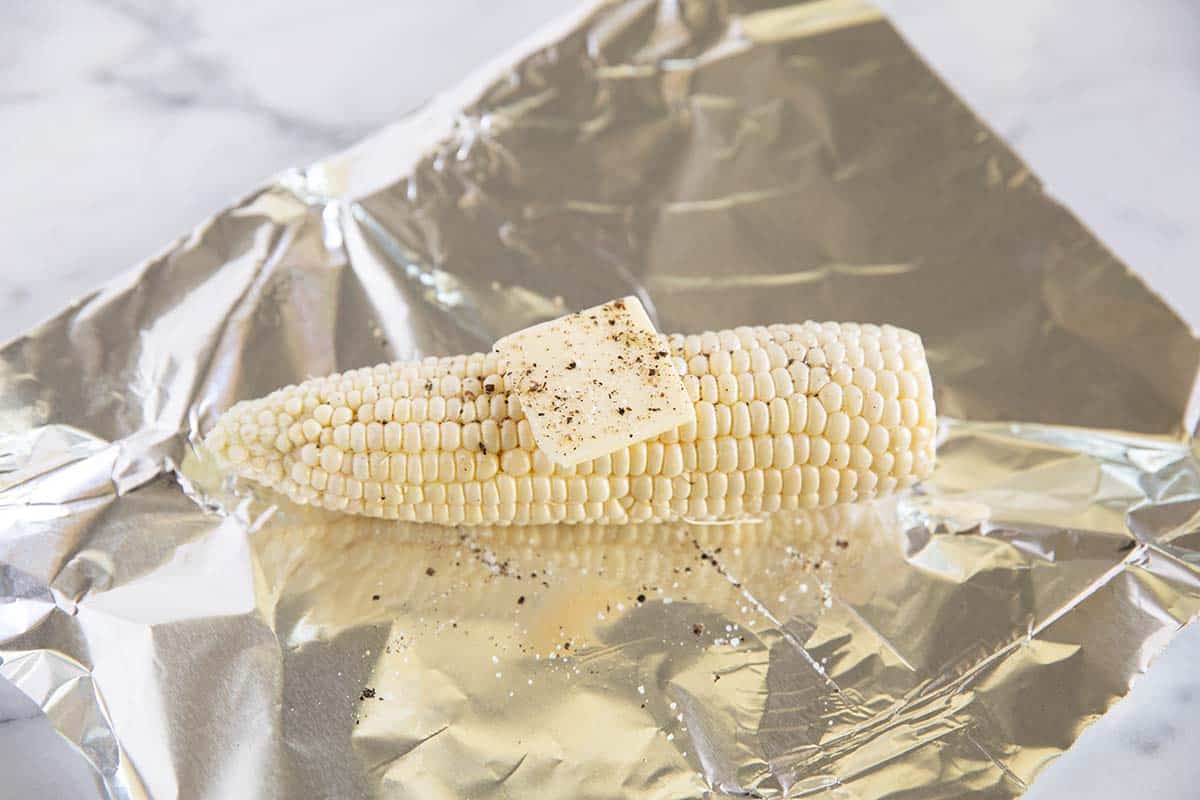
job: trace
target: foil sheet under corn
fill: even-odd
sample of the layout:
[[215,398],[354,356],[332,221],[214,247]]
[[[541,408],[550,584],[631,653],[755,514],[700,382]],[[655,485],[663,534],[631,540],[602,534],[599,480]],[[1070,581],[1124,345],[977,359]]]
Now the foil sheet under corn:
[[[418,113],[345,153],[266,185],[135,271],[0,349],[0,673],[32,698],[94,768],[98,793],[108,797],[942,798],[1013,798],[1119,696],[1200,605],[1200,475],[1192,450],[1199,343],[1189,328],[1043,191],[1026,167],[932,75],[876,10],[856,1],[731,3],[594,3]],[[923,334],[943,416],[935,476],[897,499],[730,526],[663,525],[454,531],[329,514],[276,501],[220,474],[193,446],[226,407],[307,377],[395,358],[479,351],[504,332],[630,292],[652,305],[661,329],[690,331],[800,318],[889,321]]]

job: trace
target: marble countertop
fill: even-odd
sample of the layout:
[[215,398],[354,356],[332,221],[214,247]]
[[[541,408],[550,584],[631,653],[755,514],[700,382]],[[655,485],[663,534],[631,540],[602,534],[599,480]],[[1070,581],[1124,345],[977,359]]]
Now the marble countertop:
[[[0,4],[0,150],[5,156],[5,184],[0,196],[0,225],[6,241],[0,275],[0,340],[16,335],[155,251],[271,174],[336,151],[415,107],[562,10],[565,0],[506,0],[500,15],[493,0],[461,0],[440,4],[346,0],[335,15],[317,0],[266,0],[251,4],[226,0],[44,0]],[[1051,190],[1194,325],[1200,329],[1200,204],[1194,198],[1200,167],[1195,148],[1200,136],[1200,6],[1190,0],[1055,0],[879,0],[908,38],[963,97],[1032,164]],[[1040,777],[1027,798],[1194,798],[1200,781],[1200,673],[1200,625],[1180,635],[1135,689]],[[95,796],[86,767],[24,696],[0,679],[0,796],[80,799]]]

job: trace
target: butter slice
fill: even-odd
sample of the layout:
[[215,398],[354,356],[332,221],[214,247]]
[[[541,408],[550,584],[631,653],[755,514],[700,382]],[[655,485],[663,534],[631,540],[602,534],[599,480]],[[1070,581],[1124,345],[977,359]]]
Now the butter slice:
[[537,446],[561,466],[571,466],[653,438],[696,419],[683,380],[670,356],[666,337],[656,332],[641,303],[634,297],[627,297],[524,329],[499,340],[493,348],[502,361],[506,387],[517,395]]

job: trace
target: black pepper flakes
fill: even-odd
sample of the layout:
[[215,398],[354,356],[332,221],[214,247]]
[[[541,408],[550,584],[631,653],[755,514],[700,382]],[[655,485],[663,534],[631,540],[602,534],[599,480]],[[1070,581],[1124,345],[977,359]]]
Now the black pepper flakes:
[[436,574],[436,570],[432,567],[427,567],[425,571],[426,575],[431,577]]
[[705,627],[703,623],[695,623],[692,628],[693,635],[699,636],[704,633]]

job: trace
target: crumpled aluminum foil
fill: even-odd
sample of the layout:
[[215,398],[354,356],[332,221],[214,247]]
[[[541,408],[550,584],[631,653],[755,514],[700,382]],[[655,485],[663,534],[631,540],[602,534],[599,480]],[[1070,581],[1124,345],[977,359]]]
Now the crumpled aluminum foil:
[[[107,797],[686,798],[752,797],[915,798],[1015,796],[1113,702],[1200,605],[1200,474],[1192,448],[1200,342],[1170,310],[1049,197],[1022,163],[944,87],[873,8],[853,0],[811,2],[633,0],[589,6],[411,118],[331,160],[286,176],[217,215],[156,258],[0,350],[0,668],[91,762]],[[195,444],[225,407],[309,376],[401,357],[479,350],[510,329],[626,293],[639,293],[667,331],[810,319],[891,321],[924,334],[945,416],[935,479],[901,499],[740,525],[456,531],[336,516],[272,503],[216,473]]]

